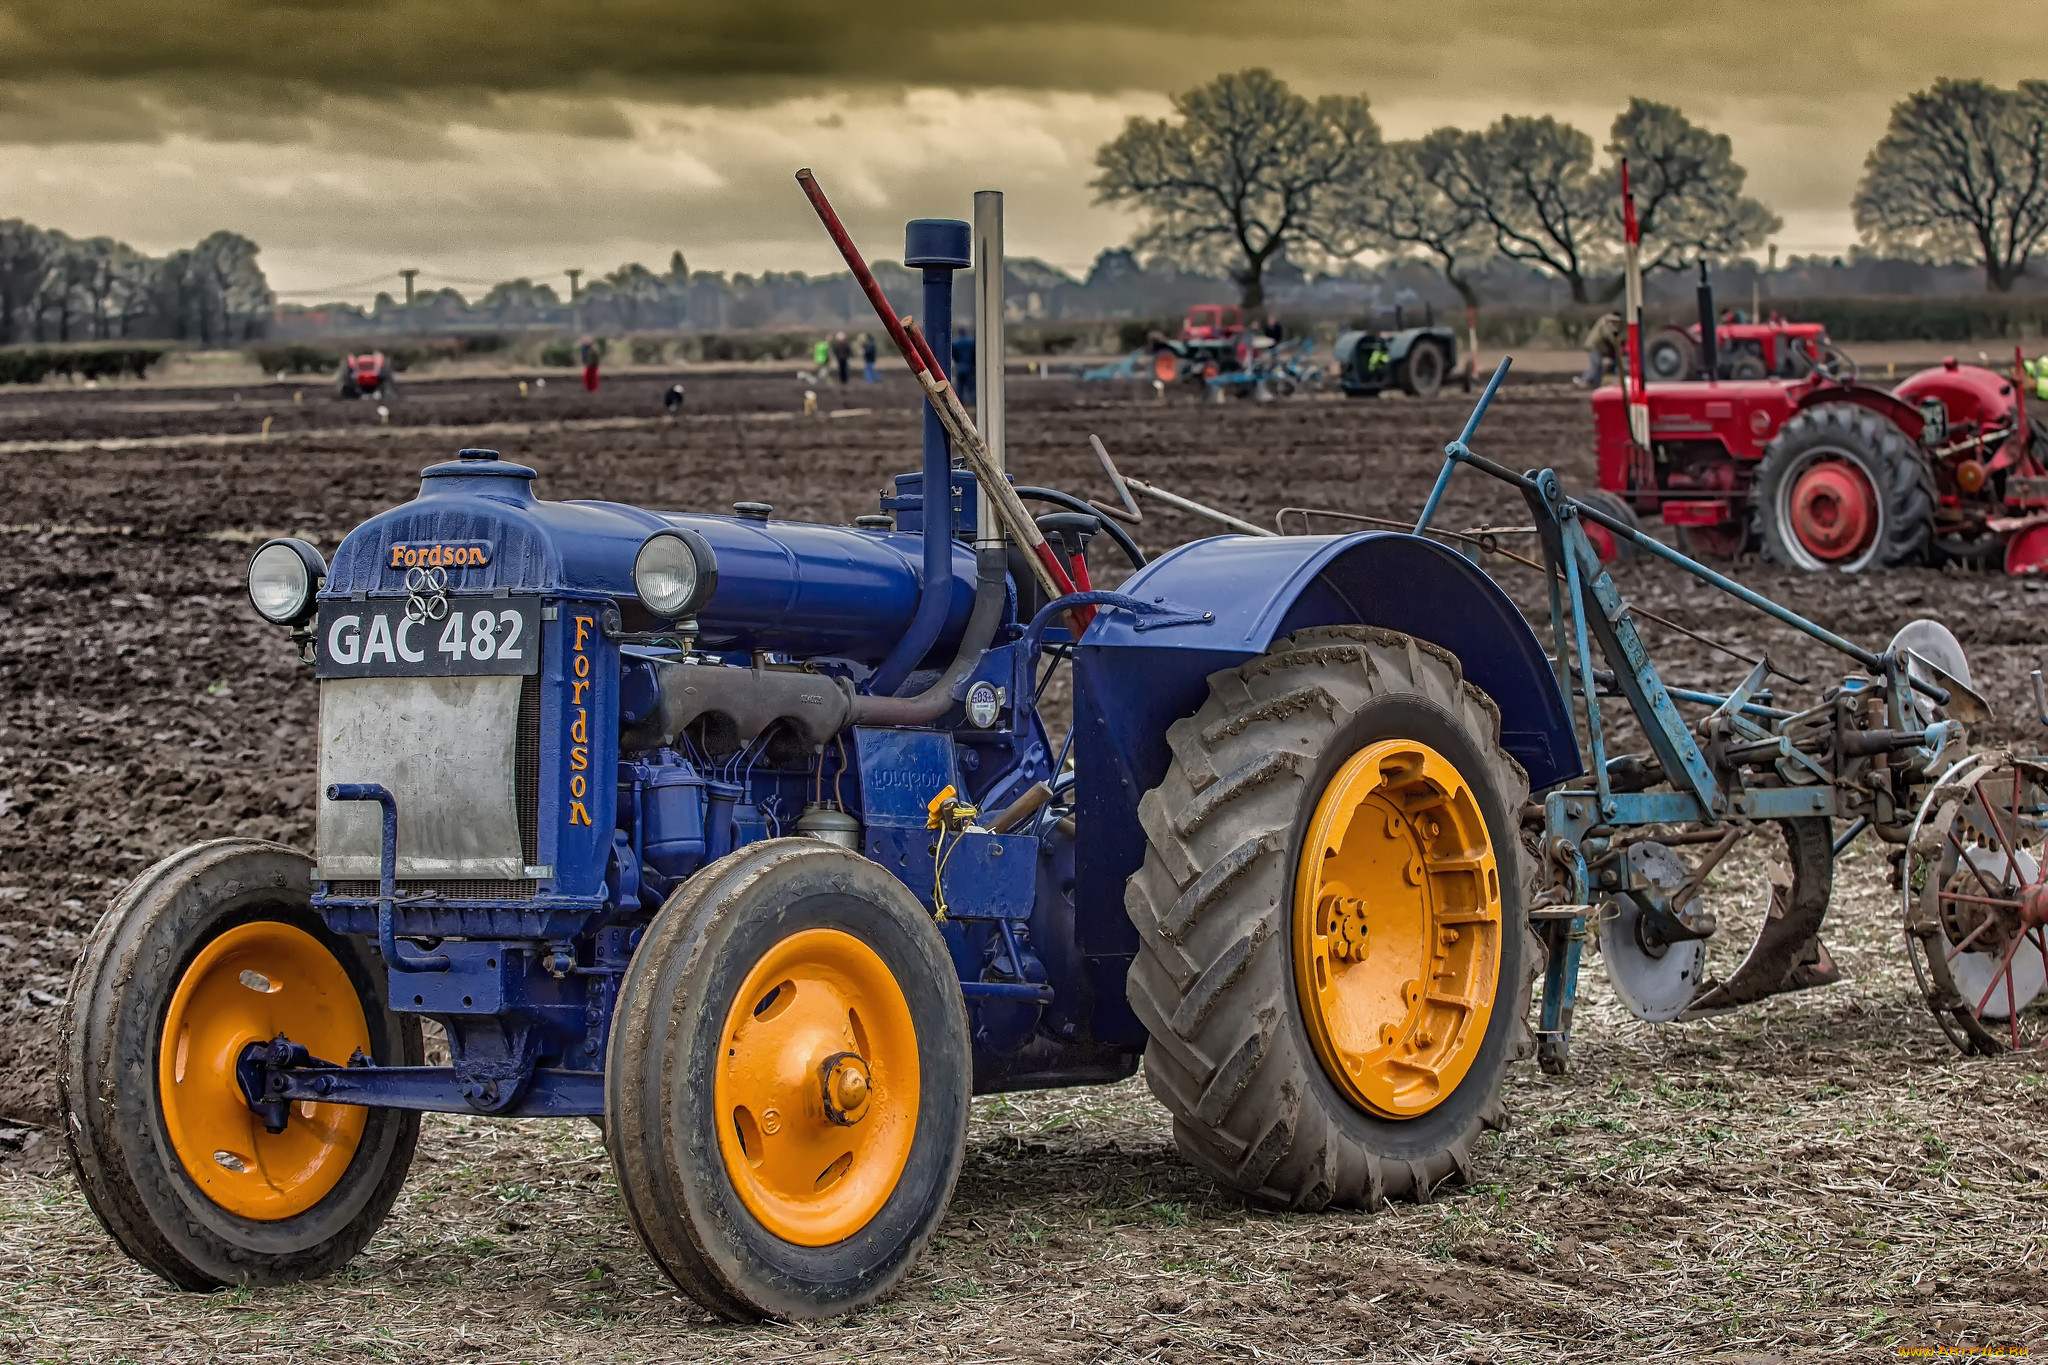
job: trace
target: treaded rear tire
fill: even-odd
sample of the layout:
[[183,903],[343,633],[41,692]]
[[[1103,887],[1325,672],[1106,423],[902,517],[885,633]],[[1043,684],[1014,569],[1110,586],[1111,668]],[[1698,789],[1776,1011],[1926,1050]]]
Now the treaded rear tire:
[[[1455,655],[1409,636],[1367,626],[1302,630],[1241,667],[1211,675],[1205,705],[1167,731],[1174,757],[1165,780],[1139,803],[1149,847],[1141,870],[1127,882],[1126,909],[1139,932],[1140,949],[1127,980],[1128,997],[1150,1034],[1144,1068],[1153,1093],[1173,1114],[1177,1145],[1188,1159],[1256,1203],[1285,1208],[1374,1207],[1387,1200],[1425,1201],[1445,1179],[1468,1180],[1474,1141],[1507,1121],[1500,1095],[1506,1065],[1535,1051],[1525,1018],[1540,950],[1524,916],[1530,871],[1517,829],[1528,777],[1498,744],[1499,710],[1483,692],[1464,681]],[[1500,868],[1503,924],[1497,1000],[1478,1056],[1459,1087],[1429,1112],[1408,1120],[1379,1119],[1352,1105],[1323,1073],[1302,1021],[1291,960],[1293,888],[1305,828],[1327,782],[1351,755],[1376,739],[1419,738],[1455,763],[1477,794]]]
[[1434,397],[1441,387],[1446,367],[1443,351],[1433,341],[1417,340],[1400,365],[1399,384],[1403,391],[1411,396],[1426,399]]
[[[1867,408],[1851,403],[1827,403],[1795,414],[1781,426],[1758,462],[1752,501],[1752,530],[1767,560],[1812,571],[1861,572],[1920,564],[1929,557],[1936,492],[1929,466],[1898,428]],[[1799,544],[1780,507],[1788,481],[1813,462],[1820,451],[1858,465],[1878,496],[1880,521],[1872,543],[1862,555],[1840,563],[1824,561]]]

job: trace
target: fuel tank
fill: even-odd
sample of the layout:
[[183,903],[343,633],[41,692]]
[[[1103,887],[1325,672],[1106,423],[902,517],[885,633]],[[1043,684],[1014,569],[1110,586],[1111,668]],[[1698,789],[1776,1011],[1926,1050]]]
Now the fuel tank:
[[[873,665],[908,628],[922,587],[922,539],[915,534],[733,516],[660,512],[611,502],[540,500],[534,494],[535,471],[482,450],[425,469],[416,500],[373,516],[350,532],[333,556],[322,598],[405,596],[410,569],[443,569],[450,594],[603,594],[618,600],[628,628],[650,628],[657,623],[641,606],[631,577],[635,553],[648,534],[665,527],[689,528],[708,540],[717,558],[718,586],[698,618],[700,648],[736,652],[770,651],[800,658],[835,656]],[[931,653],[950,658],[973,605],[975,564],[970,547],[955,542],[948,622]]]

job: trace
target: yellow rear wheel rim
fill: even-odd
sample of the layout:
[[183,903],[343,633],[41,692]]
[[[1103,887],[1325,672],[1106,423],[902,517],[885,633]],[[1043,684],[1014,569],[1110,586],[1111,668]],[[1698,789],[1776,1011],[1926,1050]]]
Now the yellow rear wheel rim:
[[182,1167],[208,1198],[231,1213],[254,1220],[275,1221],[305,1213],[335,1188],[353,1159],[368,1120],[364,1107],[304,1102],[291,1106],[283,1133],[270,1134],[250,1108],[236,1078],[236,1063],[246,1047],[283,1035],[325,1061],[346,1061],[355,1050],[372,1051],[362,1000],[340,962],[312,935],[286,922],[256,921],[231,928],[205,946],[178,980],[160,1037],[158,1083],[166,1135]]
[[713,1100],[721,1157],[741,1201],[772,1234],[795,1244],[824,1247],[855,1235],[882,1210],[907,1166],[915,1134],[920,1088],[917,1038],[908,1003],[888,965],[861,939],[836,929],[807,929],[776,943],[750,971],[726,1017]]
[[1428,746],[1409,739],[1374,742],[1348,760],[1330,781],[1314,812],[1300,859],[1292,921],[1292,946],[1298,996],[1310,1042],[1327,1077],[1357,1106],[1381,1118],[1408,1119],[1427,1113],[1451,1094],[1470,1069],[1486,1037],[1499,978],[1502,923],[1500,880],[1493,846],[1474,792],[1455,765]]

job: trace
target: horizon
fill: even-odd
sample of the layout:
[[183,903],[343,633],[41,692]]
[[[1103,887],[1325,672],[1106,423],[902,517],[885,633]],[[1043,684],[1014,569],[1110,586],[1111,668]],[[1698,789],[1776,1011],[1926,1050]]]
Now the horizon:
[[[790,177],[812,164],[872,257],[900,256],[902,222],[918,216],[968,217],[973,190],[1005,190],[1009,249],[1082,278],[1100,250],[1128,243],[1135,219],[1092,203],[1093,152],[1131,117],[1165,115],[1169,96],[1223,71],[1263,63],[1308,95],[1363,91],[1390,141],[1450,123],[1477,128],[1505,113],[1551,113],[1601,141],[1631,94],[1670,102],[1732,141],[1753,193],[1783,217],[1779,256],[1845,256],[1856,243],[1848,199],[1894,102],[1941,76],[1978,76],[2004,84],[2048,66],[2048,40],[2017,0],[1989,0],[1928,29],[1924,9],[1893,0],[1787,6],[1737,0],[1663,21],[1581,0],[1507,10],[1456,0],[1421,17],[1391,5],[1275,0],[1253,34],[1238,34],[1234,9],[1199,0],[1164,18],[1137,4],[997,4],[937,27],[943,7],[901,3],[858,21],[817,0],[747,10],[726,0],[698,0],[680,22],[671,8],[627,0],[591,24],[548,5],[439,0],[378,16],[389,50],[372,54],[321,12],[200,0],[115,0],[85,9],[0,2],[0,171],[15,191],[1,213],[81,237],[113,236],[155,256],[221,228],[252,237],[281,303],[370,302],[413,266],[421,287],[477,291],[520,276],[565,289],[570,266],[591,277],[635,260],[659,272],[678,248],[695,272],[832,274],[838,263]],[[1803,22],[1821,41],[1783,37]]]

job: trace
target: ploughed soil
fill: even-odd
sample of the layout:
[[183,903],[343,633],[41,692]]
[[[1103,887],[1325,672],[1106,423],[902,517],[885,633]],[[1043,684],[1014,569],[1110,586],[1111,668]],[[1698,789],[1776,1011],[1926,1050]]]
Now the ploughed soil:
[[[241,582],[252,543],[285,532],[331,547],[362,517],[411,496],[419,468],[475,444],[537,467],[541,494],[704,510],[753,499],[792,519],[851,520],[917,458],[917,396],[900,371],[877,387],[823,385],[774,376],[692,378],[679,416],[663,411],[664,379],[608,380],[598,395],[501,379],[405,384],[385,415],[314,382],[215,390],[39,390],[0,401],[0,1359],[681,1359],[1776,1358],[2048,1343],[2048,1143],[2039,1063],[1954,1056],[1911,990],[1882,850],[1860,842],[1843,858],[1827,936],[1848,980],[1699,1024],[1646,1027],[1618,1010],[1596,962],[1587,972],[1572,1076],[1513,1075],[1514,1129],[1480,1145],[1474,1184],[1419,1207],[1295,1217],[1247,1210],[1186,1167],[1144,1085],[979,1100],[967,1168],[941,1238],[891,1301],[844,1324],[759,1330],[717,1326],[674,1293],[633,1240],[590,1125],[432,1118],[399,1212],[347,1275],[296,1290],[181,1296],[120,1257],[69,1184],[53,1135],[55,1028],[77,950],[113,894],[156,859],[194,840],[239,833],[311,844],[316,690],[280,634],[255,620]],[[1009,458],[1020,480],[1110,498],[1086,439],[1097,433],[1126,471],[1266,525],[1284,505],[1413,520],[1469,399],[1209,404],[1143,387],[1018,377],[1010,385]],[[2040,734],[2025,676],[2048,652],[2037,583],[1943,570],[1822,578],[1745,561],[1737,576],[1829,627],[1878,648],[1908,619],[1934,615],[1957,632],[1998,715],[1972,741],[2033,743]],[[1809,696],[1849,662],[1676,571],[1636,561],[1617,570],[1632,602],[1812,683],[1776,682],[1781,699]],[[1578,489],[1592,486],[1592,430],[1583,393],[1531,382],[1504,390],[1474,445],[1513,467],[1553,465]],[[1767,871],[1761,854],[1737,853],[1709,881],[1724,970],[1753,934]],[[1643,625],[1668,683],[1725,687],[1747,666],[1669,628]],[[1453,481],[1439,526],[1523,523],[1519,494],[1467,469]],[[1149,503],[1135,534],[1150,554],[1209,531],[1207,522]],[[1536,574],[1494,557],[1487,565],[1523,601],[1538,600]],[[1114,548],[1097,541],[1098,577],[1120,578]]]

